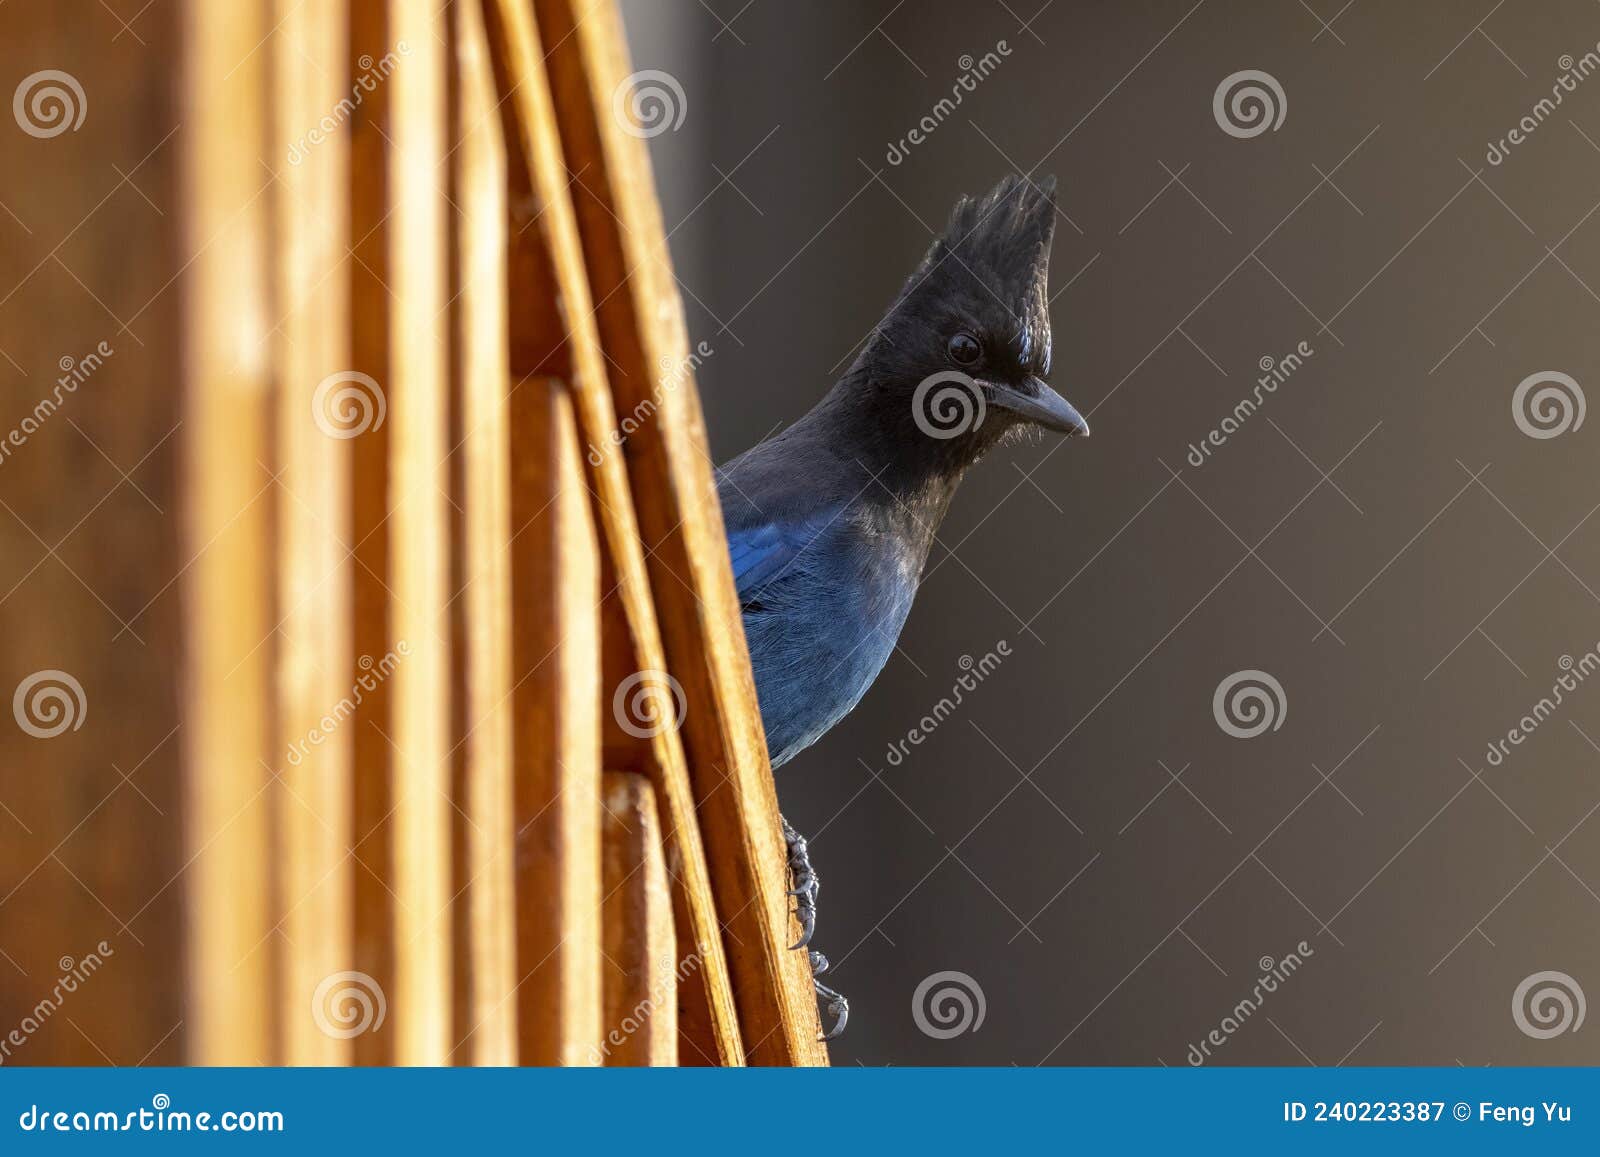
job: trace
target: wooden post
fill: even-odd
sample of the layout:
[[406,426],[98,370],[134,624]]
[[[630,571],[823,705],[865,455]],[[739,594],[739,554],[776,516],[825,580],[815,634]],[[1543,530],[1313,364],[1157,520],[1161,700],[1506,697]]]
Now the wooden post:
[[[354,563],[349,631],[351,653],[376,658],[390,653],[396,644],[391,593],[394,582],[391,507],[394,423],[388,416],[392,380],[391,303],[392,263],[398,243],[392,236],[390,148],[393,137],[393,86],[387,79],[366,92],[342,130],[349,133],[350,278],[351,370],[371,396],[371,413],[359,435],[350,439],[350,533]],[[385,995],[386,1017],[352,1039],[357,1064],[396,1064],[397,1028],[390,1004],[397,987],[396,812],[398,795],[395,684],[387,678],[366,694],[349,729],[354,780],[352,807],[354,971],[369,979],[360,983]],[[389,0],[352,0],[347,9],[349,32],[346,75],[357,76],[398,48]],[[385,420],[379,421],[375,406],[382,399]]]
[[681,965],[677,958],[668,878],[662,852],[661,829],[650,780],[636,773],[606,772],[604,776],[603,856],[604,986],[604,1037],[600,1048],[607,1066],[669,1066],[678,1064],[677,986],[681,976],[689,975],[696,962]]
[[274,362],[277,367],[276,448],[281,468],[276,482],[278,626],[275,741],[267,762],[279,776],[276,829],[280,940],[283,958],[275,1010],[283,1025],[283,1058],[286,1063],[324,1065],[348,1063],[349,1039],[328,1033],[308,1010],[323,980],[352,967],[351,898],[351,720],[347,717],[363,672],[350,654],[349,431],[333,423],[350,360],[348,257],[348,137],[335,133],[308,149],[301,138],[350,92],[345,60],[347,31],[340,4],[274,0],[272,18],[279,32],[263,51],[271,66],[275,107],[273,146],[262,160],[274,173],[276,312]]
[[445,158],[447,141],[445,23],[436,0],[391,0],[391,33],[409,51],[385,83],[390,95],[388,170],[391,327],[388,400],[391,435],[390,498],[391,633],[394,650],[410,649],[393,673],[394,816],[393,845],[395,984],[391,1001],[397,1064],[444,1064],[451,1050],[451,866],[448,732],[449,648],[447,597],[446,436],[447,408]]
[[594,658],[599,646],[598,548],[583,480],[580,444],[568,389],[556,378],[524,378],[511,394],[511,566],[513,763],[516,872],[517,1011],[519,1060],[526,1064],[590,1064],[600,1035],[600,853],[599,686]]
[[511,506],[505,158],[480,10],[474,2],[455,5],[456,101],[455,199],[458,205],[456,326],[461,402],[462,505],[461,588],[456,595],[465,626],[456,642],[464,650],[460,750],[464,762],[466,822],[457,826],[466,841],[467,969],[466,1018],[455,1034],[456,1061],[506,1066],[517,1062],[517,972],[513,789]]
[[[189,906],[189,1060],[202,1064],[261,1064],[276,1061],[272,990],[274,938],[268,856],[274,728],[268,714],[273,671],[272,564],[269,427],[272,383],[270,197],[264,196],[271,179],[256,163],[267,139],[268,56],[255,50],[269,29],[263,3],[245,0],[231,5],[187,5],[184,156],[184,252],[194,255],[182,283],[186,470],[182,506],[191,565],[185,573],[186,656],[183,745],[191,863],[183,875]],[[216,93],[235,84],[239,99],[219,102]]]

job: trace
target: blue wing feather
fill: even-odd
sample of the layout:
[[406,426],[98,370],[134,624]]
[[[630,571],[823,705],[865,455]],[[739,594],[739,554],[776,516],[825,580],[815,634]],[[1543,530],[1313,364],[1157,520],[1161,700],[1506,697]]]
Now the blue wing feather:
[[808,570],[802,556],[832,521],[831,518],[794,523],[766,522],[730,531],[728,535],[730,555],[740,602],[748,608],[767,586],[786,580],[801,578]]

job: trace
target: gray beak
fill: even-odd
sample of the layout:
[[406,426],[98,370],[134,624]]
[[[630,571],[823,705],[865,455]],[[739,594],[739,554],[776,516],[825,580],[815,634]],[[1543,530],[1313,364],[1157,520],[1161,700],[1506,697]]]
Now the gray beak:
[[1029,382],[1030,393],[999,384],[986,382],[990,405],[1010,412],[1022,419],[1047,429],[1071,436],[1089,436],[1090,430],[1087,421],[1071,404],[1041,379],[1034,377]]

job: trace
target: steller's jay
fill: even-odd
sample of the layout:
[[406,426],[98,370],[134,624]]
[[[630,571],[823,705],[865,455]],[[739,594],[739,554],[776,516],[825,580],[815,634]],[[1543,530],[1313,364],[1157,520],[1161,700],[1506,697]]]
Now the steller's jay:
[[[1013,175],[976,201],[965,196],[844,375],[805,416],[718,470],[718,489],[772,766],[779,767],[818,739],[855,706],[887,662],[911,607],[933,540],[965,470],[1008,435],[1035,425],[1070,435],[1088,435],[1086,420],[1045,382],[1052,359],[1046,276],[1056,210],[1053,177],[1037,185]],[[813,933],[818,882],[803,839],[784,821],[804,947]],[[842,1031],[849,1009],[842,996],[817,983],[836,1021],[829,1038]],[[826,958],[810,953],[816,972],[826,970]]]

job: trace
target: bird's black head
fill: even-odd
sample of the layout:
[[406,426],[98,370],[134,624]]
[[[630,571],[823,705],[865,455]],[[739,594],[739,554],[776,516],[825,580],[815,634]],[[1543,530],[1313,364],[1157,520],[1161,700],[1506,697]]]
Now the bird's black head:
[[980,199],[961,198],[943,234],[936,239],[875,331],[854,368],[873,393],[877,409],[895,415],[895,425],[907,439],[919,436],[944,443],[944,454],[968,462],[1016,426],[1029,425],[1073,435],[1087,435],[1089,426],[1079,413],[1047,384],[1052,354],[1047,278],[1055,215],[1054,178],[1037,184],[1011,175]]

